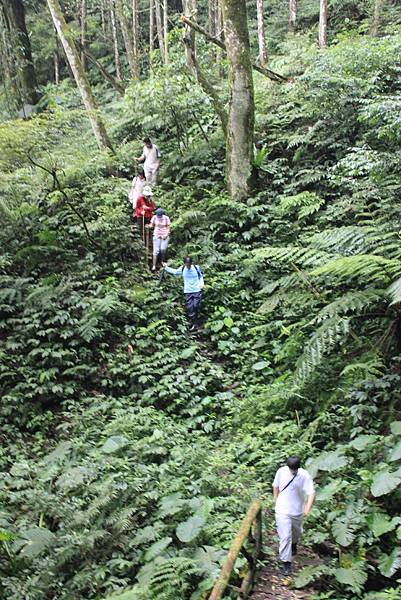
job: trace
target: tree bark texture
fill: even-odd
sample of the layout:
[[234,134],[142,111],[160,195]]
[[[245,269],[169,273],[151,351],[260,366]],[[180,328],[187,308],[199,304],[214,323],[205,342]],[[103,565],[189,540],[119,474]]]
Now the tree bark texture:
[[382,11],[383,5],[383,0],[375,0],[374,3],[373,21],[372,24],[371,32],[373,36],[378,36],[380,32],[381,18]]
[[85,55],[84,51],[86,47],[86,13],[87,11],[86,0],[81,0],[80,17],[80,41],[82,49],[81,55],[81,59],[82,65],[84,69],[86,68]]
[[169,59],[168,52],[168,4],[167,0],[163,0],[163,25],[164,47],[164,61],[167,66],[168,63],[168,57]]
[[267,54],[265,38],[264,13],[264,5],[263,0],[256,0],[257,8],[257,27],[258,37],[259,57],[259,61],[262,66],[265,66],[267,63]]
[[114,54],[114,58],[116,75],[116,79],[120,81],[121,79],[121,71],[119,51],[118,44],[118,38],[116,21],[115,14],[115,9],[114,0],[110,0],[110,15]]
[[138,11],[137,0],[132,0],[132,39],[133,53],[135,61],[137,73],[138,75],[139,46],[139,28]]
[[136,80],[137,76],[137,66],[133,50],[133,47],[131,37],[129,30],[127,18],[124,10],[124,6],[122,0],[116,0],[116,10],[119,20],[124,41],[128,63],[130,68],[131,77]]
[[154,49],[154,8],[155,10],[154,4],[154,0],[149,0],[149,47],[150,59],[149,61],[151,65],[152,60],[152,56]]
[[297,11],[297,0],[289,0],[289,14],[288,27],[288,31],[291,33],[295,32],[296,25]]
[[253,151],[254,116],[254,94],[246,4],[246,0],[222,0],[222,4],[225,40],[229,65],[229,109],[226,150],[226,174],[228,190],[232,198],[239,201],[244,200],[248,197],[250,190],[252,173]]
[[74,43],[74,39],[66,23],[58,0],[47,0],[47,2],[54,24],[58,34],[75,79],[85,107],[88,112],[88,116],[98,145],[100,149],[113,149],[102,120],[99,114],[96,102],[94,97],[87,77],[80,60],[79,54]]
[[165,62],[164,49],[163,28],[161,10],[161,0],[155,0],[155,8],[156,24],[158,43],[163,62]]
[[26,27],[25,10],[22,0],[1,0],[6,19],[11,34],[15,35],[15,44],[13,44],[13,50],[17,59],[19,84],[22,99],[26,102],[33,104],[37,103],[39,99],[36,76],[33,61],[29,35]]
[[327,48],[327,11],[328,7],[327,4],[327,0],[320,0],[319,26],[319,48]]

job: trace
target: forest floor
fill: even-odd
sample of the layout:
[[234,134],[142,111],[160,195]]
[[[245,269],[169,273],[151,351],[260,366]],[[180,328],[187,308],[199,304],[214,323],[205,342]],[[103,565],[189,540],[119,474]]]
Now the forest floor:
[[294,577],[302,568],[312,565],[317,565],[321,563],[321,558],[308,548],[300,548],[298,555],[294,558],[293,565],[293,572],[292,576],[284,576],[281,571],[279,563],[276,558],[269,558],[263,562],[264,564],[257,576],[256,584],[253,592],[251,596],[252,600],[306,600],[310,598],[312,593],[318,593],[314,588],[306,587],[301,590],[291,589],[291,584]]

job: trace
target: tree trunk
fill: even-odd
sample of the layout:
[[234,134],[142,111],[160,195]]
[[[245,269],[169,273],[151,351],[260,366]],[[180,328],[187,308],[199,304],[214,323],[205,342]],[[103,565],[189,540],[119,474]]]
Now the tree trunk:
[[59,56],[59,47],[58,40],[57,31],[55,31],[55,39],[54,60],[54,80],[56,85],[59,85],[60,79],[60,72],[59,65],[60,67]]
[[101,21],[101,25],[103,34],[107,33],[106,32],[106,29],[105,12],[104,0],[100,0]]
[[163,34],[162,21],[160,1],[162,0],[155,0],[155,6],[156,24],[158,41],[160,52],[164,63],[164,45]]
[[91,89],[88,79],[80,61],[79,54],[75,46],[73,37],[66,23],[58,0],[47,0],[48,5],[53,21],[72,71],[84,104],[88,112],[89,119],[98,145],[100,149],[112,149],[111,143],[106,132],[103,122],[99,114],[96,102]]
[[139,30],[138,11],[137,0],[132,0],[132,38],[133,42],[132,44],[133,48],[133,52],[136,68],[137,76],[138,74],[138,70],[139,48]]
[[137,67],[133,49],[131,37],[129,31],[127,19],[124,10],[124,6],[122,0],[116,0],[116,8],[119,19],[128,61],[132,78],[135,79],[137,78]]
[[372,26],[371,31],[372,35],[377,37],[378,36],[380,31],[381,17],[382,10],[383,0],[375,0],[374,3],[374,9]]
[[222,4],[225,38],[229,68],[229,112],[226,151],[226,173],[228,190],[232,198],[241,201],[248,197],[251,185],[253,154],[254,113],[254,94],[246,4],[246,0],[222,0]]
[[149,0],[149,53],[150,51],[149,63],[151,64],[152,60],[152,56],[154,49],[154,0]]
[[18,58],[18,74],[21,90],[21,95],[23,100],[32,104],[36,104],[39,99],[39,95],[37,91],[37,84],[36,75],[33,62],[30,39],[26,26],[25,15],[25,9],[22,0],[1,0],[2,5],[11,30],[15,33],[16,37],[15,53]]
[[320,0],[320,4],[319,27],[319,48],[327,48],[327,0]]
[[[195,30],[186,23],[184,23],[184,41],[186,52],[186,57],[187,63],[191,70],[194,70],[194,59],[196,59],[196,51]],[[194,18],[193,17],[192,12],[192,0],[183,0],[183,5],[184,15],[190,19]]]
[[267,54],[265,38],[264,13],[264,7],[263,0],[256,0],[257,8],[257,27],[258,35],[259,57],[259,61],[262,66],[265,66],[267,63]]
[[[215,23],[215,32],[217,39],[223,41],[223,33],[224,29],[223,26],[221,0],[216,0]],[[216,55],[216,61],[219,66],[219,74],[222,79],[224,76],[224,69],[222,61],[223,57],[223,53],[219,50],[217,50]]]
[[113,43],[116,78],[119,81],[121,81],[121,72],[119,51],[118,44],[118,38],[116,21],[114,7],[114,0],[110,0],[110,14],[112,35]]
[[296,25],[297,9],[297,0],[289,0],[289,13],[288,30],[291,34],[295,32]]
[[85,70],[86,66],[85,57],[86,39],[86,0],[81,0],[80,19],[80,41],[82,49],[81,55],[81,59],[82,65]]
[[164,0],[163,5],[163,25],[164,47],[164,61],[167,66],[168,63],[168,58],[169,60],[168,51],[168,4],[167,0]]

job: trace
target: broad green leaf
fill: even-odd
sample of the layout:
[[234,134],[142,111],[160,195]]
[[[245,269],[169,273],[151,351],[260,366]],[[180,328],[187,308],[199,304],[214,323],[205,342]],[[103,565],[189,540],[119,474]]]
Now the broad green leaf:
[[55,449],[44,457],[43,460],[46,463],[52,463],[58,460],[63,458],[70,452],[72,444],[68,440],[57,445]]
[[33,527],[20,534],[26,541],[22,548],[20,554],[28,558],[34,558],[40,554],[44,550],[56,539],[56,536],[48,529],[41,527]]
[[401,441],[399,441],[396,446],[392,449],[389,457],[389,461],[393,462],[401,459]]
[[176,530],[176,534],[179,540],[182,542],[188,543],[194,540],[199,534],[202,528],[205,523],[205,519],[201,516],[193,516],[188,519],[177,526]]
[[372,446],[377,439],[377,435],[361,435],[349,442],[349,446],[356,449],[356,450],[360,451],[364,450],[367,446]]
[[189,346],[189,347],[184,349],[181,353],[181,355],[180,355],[182,359],[187,359],[194,355],[195,354],[197,350],[197,346],[196,346],[192,345],[194,346]]
[[100,450],[107,454],[111,454],[118,451],[129,443],[129,441],[126,437],[122,436],[110,436],[103,445]]
[[172,537],[165,537],[160,540],[152,544],[146,552],[144,556],[144,561],[148,562],[152,560],[156,557],[160,555],[170,545],[172,541]]
[[375,474],[371,486],[371,492],[375,497],[379,497],[387,494],[391,492],[399,486],[401,482],[401,476],[392,473],[388,471],[381,471]]
[[224,325],[228,328],[231,328],[234,324],[234,320],[230,317],[225,317],[223,323],[224,321]]
[[159,517],[163,517],[169,515],[173,515],[181,511],[186,504],[186,501],[182,498],[180,493],[176,493],[168,496],[163,497],[160,502],[160,508],[158,512]]
[[379,537],[385,533],[394,530],[397,525],[397,523],[384,513],[375,512],[367,518],[367,522],[370,530],[375,537]]
[[357,561],[349,568],[339,568],[335,570],[335,577],[339,583],[349,586],[353,591],[357,593],[361,591],[363,587],[367,580],[367,576],[365,564],[361,561]]
[[340,479],[335,479],[328,484],[322,488],[318,488],[316,495],[316,501],[324,501],[328,500],[340,490],[343,489],[344,485],[343,481]]
[[355,533],[350,529],[350,524],[346,521],[338,520],[333,523],[332,530],[335,539],[337,543],[344,547],[348,546],[354,541],[355,537]]
[[401,435],[401,421],[395,421],[390,424],[390,429],[393,435]]
[[303,568],[297,575],[294,580],[294,584],[295,588],[299,589],[304,587],[308,585],[317,579],[322,575],[326,573],[330,572],[330,568],[324,565],[310,565]]
[[83,484],[88,473],[87,468],[78,466],[76,467],[72,467],[68,469],[57,479],[56,484],[59,488],[67,490],[72,489],[79,486]]
[[204,546],[197,549],[195,553],[194,558],[198,563],[202,570],[205,574],[214,578],[217,576],[220,570],[220,562],[224,559],[226,555],[226,551],[210,546]]
[[339,469],[344,467],[348,464],[349,460],[347,457],[341,454],[337,451],[324,452],[318,457],[317,464],[319,470],[331,472]]
[[252,368],[257,371],[262,370],[269,366],[269,362],[265,361],[261,361],[254,364],[253,364]]
[[390,578],[397,572],[401,565],[401,549],[396,547],[393,550],[390,555],[382,554],[379,560],[379,569],[382,575],[386,577]]

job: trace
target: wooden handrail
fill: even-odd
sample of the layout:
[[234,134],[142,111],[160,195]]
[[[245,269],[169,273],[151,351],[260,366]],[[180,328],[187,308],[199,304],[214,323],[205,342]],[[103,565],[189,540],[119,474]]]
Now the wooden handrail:
[[[249,570],[242,583],[241,588],[238,589],[239,594],[238,599],[247,599],[252,587],[256,570],[256,563],[261,550],[262,534],[262,521],[261,504],[259,500],[255,500],[250,506],[242,522],[239,530],[231,545],[219,576],[208,599],[211,600],[221,600],[228,585],[236,561],[241,550],[241,548],[249,564]],[[251,555],[242,547],[251,535],[254,542],[254,549]]]

